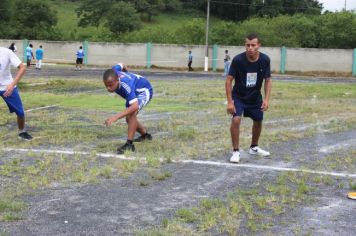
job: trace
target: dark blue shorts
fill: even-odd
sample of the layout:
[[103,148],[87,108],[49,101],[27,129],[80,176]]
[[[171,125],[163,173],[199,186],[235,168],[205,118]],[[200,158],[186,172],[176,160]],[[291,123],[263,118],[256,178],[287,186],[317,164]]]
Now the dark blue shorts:
[[248,104],[244,103],[240,100],[236,98],[233,98],[234,103],[236,112],[237,113],[233,114],[233,117],[238,116],[250,117],[252,120],[257,121],[262,121],[263,119],[263,111],[261,110],[262,102],[255,104]]
[[6,92],[4,91],[0,91],[0,96],[3,98],[7,105],[9,109],[10,114],[11,113],[15,112],[19,117],[24,118],[25,115],[22,103],[17,87],[15,87],[11,95],[12,96],[7,97],[5,97],[2,95]]

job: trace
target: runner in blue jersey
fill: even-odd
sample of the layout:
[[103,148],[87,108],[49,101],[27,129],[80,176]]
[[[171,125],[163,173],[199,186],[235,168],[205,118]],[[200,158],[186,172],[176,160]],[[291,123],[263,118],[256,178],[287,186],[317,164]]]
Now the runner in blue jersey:
[[[262,149],[258,146],[258,143],[262,128],[263,113],[268,110],[272,83],[270,67],[270,59],[267,55],[259,52],[260,45],[261,46],[259,38],[256,34],[249,34],[245,40],[245,45],[246,51],[234,57],[230,67],[226,82],[227,112],[233,115],[230,129],[233,147],[233,153],[229,161],[237,164],[240,160],[239,143],[240,124],[242,115],[249,117],[253,120],[252,135],[251,145],[248,153],[253,155],[270,156],[269,152]],[[264,84],[264,97],[262,97],[261,90],[263,82]],[[232,89],[232,81],[236,81]]]
[[76,58],[77,56],[76,63],[76,70],[81,70],[83,62],[83,61],[85,54],[83,49],[82,46],[80,46],[78,51],[76,53]]
[[[105,120],[105,125],[108,126],[120,119],[126,117],[126,121],[128,125],[128,136],[125,144],[117,149],[117,154],[122,154],[126,151],[136,151],[133,142],[139,142],[152,139],[152,136],[147,131],[145,127],[138,121],[137,116],[138,112],[145,106],[148,104],[152,97],[153,91],[151,84],[143,77],[139,75],[128,72],[124,72],[120,70],[115,66],[113,68],[105,71],[103,77],[103,81],[105,86],[110,93],[116,93],[126,100],[126,109]],[[140,133],[141,136],[133,140],[136,132]]]

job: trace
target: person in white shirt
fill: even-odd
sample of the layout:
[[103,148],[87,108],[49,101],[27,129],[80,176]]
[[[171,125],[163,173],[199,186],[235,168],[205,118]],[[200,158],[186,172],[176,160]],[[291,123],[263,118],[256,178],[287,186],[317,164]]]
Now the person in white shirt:
[[[22,63],[20,59],[8,48],[0,47],[0,95],[8,106],[10,113],[16,113],[17,117],[17,122],[19,130],[19,138],[28,141],[32,139],[32,136],[26,131],[25,126],[25,115],[20,95],[17,86],[16,86],[23,76],[25,72],[26,68]],[[11,73],[10,68],[11,65],[18,68],[17,74],[13,80]]]

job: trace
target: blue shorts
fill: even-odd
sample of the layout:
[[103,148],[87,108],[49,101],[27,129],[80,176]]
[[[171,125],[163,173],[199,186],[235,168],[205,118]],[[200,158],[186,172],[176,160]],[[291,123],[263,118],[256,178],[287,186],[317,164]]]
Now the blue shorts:
[[9,109],[10,114],[11,113],[15,112],[19,118],[24,118],[25,115],[21,99],[17,87],[13,89],[12,95],[8,97],[4,97],[3,94],[6,92],[4,91],[0,91],[0,96],[3,98],[7,105]]
[[[137,97],[139,108],[138,112],[139,111],[145,106],[149,103],[152,98],[153,94],[153,89],[151,88],[143,88],[135,90],[139,92],[139,95],[138,93]],[[131,105],[128,103],[126,103],[126,108],[127,108]]]
[[236,113],[233,114],[233,117],[238,116],[250,117],[252,120],[257,121],[262,121],[263,119],[263,111],[261,110],[262,102],[255,104],[248,104],[244,103],[240,100],[236,98],[233,98],[234,103],[235,107]]

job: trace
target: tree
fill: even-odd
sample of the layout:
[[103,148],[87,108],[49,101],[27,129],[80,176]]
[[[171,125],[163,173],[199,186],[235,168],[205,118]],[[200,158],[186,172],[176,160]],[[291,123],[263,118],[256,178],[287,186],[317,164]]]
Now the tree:
[[123,2],[118,2],[113,5],[106,15],[106,24],[111,32],[117,35],[121,33],[129,32],[140,28],[141,27],[139,15],[137,13],[135,8],[131,4]]
[[152,21],[152,17],[158,14],[160,11],[165,9],[165,5],[163,0],[132,0],[129,2],[133,2],[134,5],[136,9],[142,16],[147,15],[147,19],[148,21]]
[[13,29],[11,20],[12,20],[14,8],[11,0],[1,0],[0,3],[0,34],[2,38],[10,38],[12,35],[12,29]]
[[13,36],[18,39],[24,38],[37,39],[56,39],[60,38],[60,33],[53,28],[57,22],[56,12],[51,9],[48,4],[42,1],[38,0],[17,0],[15,4],[13,19],[14,28],[16,29],[16,33]]

